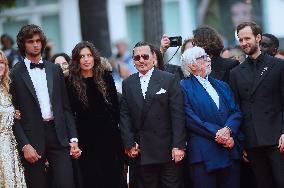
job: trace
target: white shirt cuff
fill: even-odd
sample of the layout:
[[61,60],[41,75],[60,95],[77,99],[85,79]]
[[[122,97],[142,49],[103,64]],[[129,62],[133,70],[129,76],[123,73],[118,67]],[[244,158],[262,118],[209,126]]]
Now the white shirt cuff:
[[71,138],[70,140],[71,144],[73,142],[77,142],[78,144],[78,138]]

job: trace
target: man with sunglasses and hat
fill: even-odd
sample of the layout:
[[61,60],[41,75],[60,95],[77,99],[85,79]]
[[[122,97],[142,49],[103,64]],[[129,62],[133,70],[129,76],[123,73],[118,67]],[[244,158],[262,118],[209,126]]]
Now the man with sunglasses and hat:
[[135,67],[139,71],[123,81],[122,90],[122,97],[120,113],[120,122],[121,132],[126,154],[135,161],[137,173],[138,188],[156,188],[161,181],[162,187],[180,188],[184,187],[181,175],[181,169],[180,162],[184,159],[185,139],[185,118],[183,108],[183,98],[180,86],[174,75],[154,68],[156,59],[153,47],[149,44],[144,42],[138,42],[133,49],[133,56]]

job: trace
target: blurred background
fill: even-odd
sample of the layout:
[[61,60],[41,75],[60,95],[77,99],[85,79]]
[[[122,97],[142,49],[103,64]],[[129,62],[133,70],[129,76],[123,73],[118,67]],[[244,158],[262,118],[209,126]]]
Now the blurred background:
[[[75,44],[82,40],[92,41],[104,57],[110,57],[118,51],[116,44],[120,41],[124,41],[129,51],[137,41],[145,40],[158,45],[164,32],[169,36],[176,36],[181,35],[183,39],[192,37],[192,30],[198,26],[204,24],[209,25],[217,29],[222,35],[225,46],[237,44],[235,36],[235,26],[242,21],[253,20],[262,26],[264,32],[273,34],[280,39],[280,49],[284,49],[284,28],[282,22],[282,18],[284,7],[284,0],[0,0],[0,35],[7,34],[11,36],[15,41],[17,33],[22,26],[26,24],[36,24],[42,27],[49,41],[47,53],[53,54],[59,52],[63,52],[70,54]],[[176,49],[170,49],[173,53]]]

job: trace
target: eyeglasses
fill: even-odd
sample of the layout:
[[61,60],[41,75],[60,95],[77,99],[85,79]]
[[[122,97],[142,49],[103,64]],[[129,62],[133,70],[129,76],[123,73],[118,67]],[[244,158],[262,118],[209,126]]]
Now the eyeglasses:
[[135,61],[139,61],[141,57],[145,60],[148,60],[149,59],[149,55],[147,54],[141,54],[143,55],[139,55],[133,56],[133,58]]
[[203,55],[201,56],[196,58],[196,60],[201,59],[206,60],[204,61],[209,61],[210,57],[209,59],[209,55],[205,54],[207,55]]

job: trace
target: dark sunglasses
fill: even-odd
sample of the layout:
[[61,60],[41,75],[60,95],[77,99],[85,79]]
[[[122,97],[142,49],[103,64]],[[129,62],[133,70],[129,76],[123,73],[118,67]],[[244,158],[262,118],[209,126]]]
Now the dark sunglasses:
[[139,61],[141,57],[145,60],[148,60],[149,59],[149,55],[147,54],[141,54],[143,55],[139,55],[133,56],[133,58],[135,61]]

